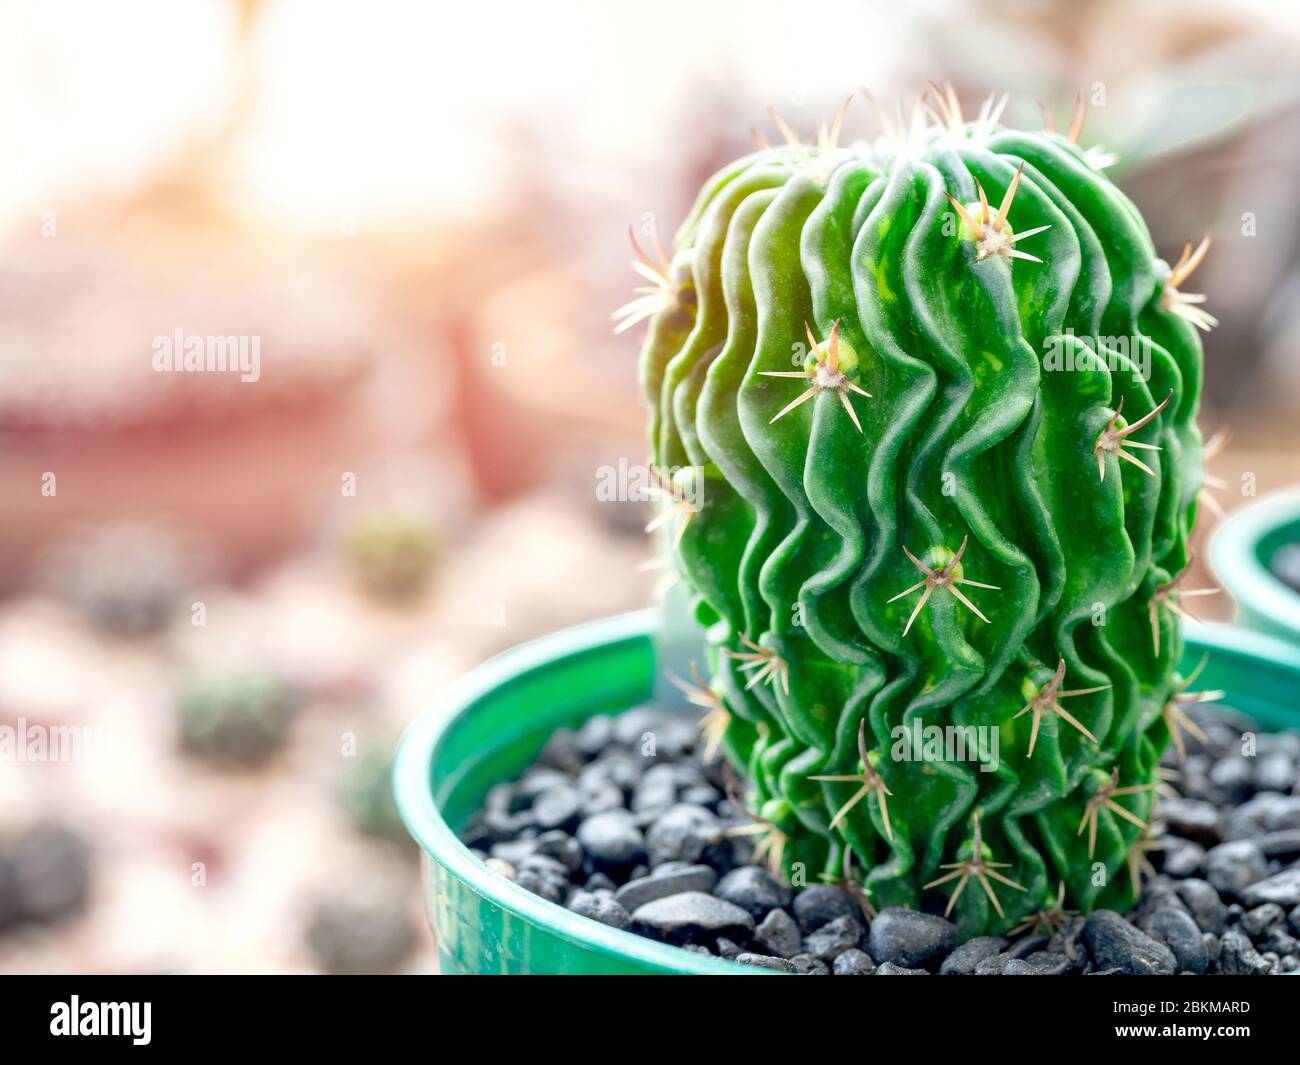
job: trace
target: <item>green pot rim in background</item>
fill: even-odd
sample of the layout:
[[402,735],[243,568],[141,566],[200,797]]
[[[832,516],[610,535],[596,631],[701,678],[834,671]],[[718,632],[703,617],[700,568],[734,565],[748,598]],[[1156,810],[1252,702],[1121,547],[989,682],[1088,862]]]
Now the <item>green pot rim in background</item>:
[[[546,901],[489,870],[455,834],[493,784],[517,778],[556,727],[574,726],[599,713],[615,713],[650,698],[654,684],[656,615],[649,611],[615,617],[559,632],[507,651],[464,677],[410,726],[397,752],[394,769],[395,796],[404,823],[423,851],[426,901],[443,973],[654,973],[775,975],[694,954],[601,924]],[[1198,687],[1225,689],[1229,704],[1269,728],[1300,727],[1300,648],[1241,628],[1188,624],[1184,672],[1208,655]]]
[[1288,542],[1300,542],[1300,487],[1267,496],[1231,515],[1216,531],[1210,542],[1210,560],[1217,577],[1236,601],[1240,623],[1252,629],[1285,638],[1300,644],[1300,595],[1271,572],[1270,565],[1278,549]]

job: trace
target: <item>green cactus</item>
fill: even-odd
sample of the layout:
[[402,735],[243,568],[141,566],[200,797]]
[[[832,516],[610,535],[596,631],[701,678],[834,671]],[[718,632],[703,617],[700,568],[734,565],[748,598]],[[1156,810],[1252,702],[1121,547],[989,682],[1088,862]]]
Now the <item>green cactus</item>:
[[349,556],[362,588],[377,600],[396,603],[417,599],[424,591],[437,558],[438,546],[434,530],[428,521],[395,510],[369,512],[347,531],[346,544]]
[[186,679],[178,695],[176,706],[179,722],[179,740],[182,751],[222,768],[257,769],[269,763],[284,748],[297,708],[297,696],[287,685],[275,677],[255,671],[197,673]]
[[395,743],[387,740],[367,743],[350,759],[341,783],[341,799],[354,828],[365,834],[394,842],[407,847],[410,838],[403,825],[392,791],[392,768]]
[[1133,904],[1163,749],[1183,722],[1177,601],[1202,477],[1197,422],[1202,355],[1196,328],[1214,324],[1194,296],[1178,292],[1205,249],[1171,267],[1158,258],[1139,212],[1101,171],[1108,160],[1076,146],[1081,111],[1068,135],[1004,129],[993,100],[967,123],[950,89],[907,128],[850,148],[836,147],[844,110],[814,145],[802,146],[777,118],[789,143],[744,157],[708,181],[668,254],[633,265],[654,283],[620,314],[651,319],[641,361],[653,450],[674,558],[707,634],[710,680],[694,701],[721,703],[724,751],[748,782],[747,806],[786,874],[843,881],[851,861],[869,904],[949,911],[965,937],[1034,922],[1036,914]]

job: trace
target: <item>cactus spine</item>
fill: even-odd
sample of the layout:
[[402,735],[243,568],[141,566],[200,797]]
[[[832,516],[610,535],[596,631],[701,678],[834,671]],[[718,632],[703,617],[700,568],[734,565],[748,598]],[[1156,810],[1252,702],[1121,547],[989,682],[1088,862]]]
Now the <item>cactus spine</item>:
[[669,254],[642,255],[638,270],[652,282],[623,314],[651,318],[641,360],[655,467],[664,473],[662,524],[707,636],[709,726],[749,785],[747,804],[784,868],[841,882],[851,867],[871,905],[947,910],[965,935],[1007,930],[1042,913],[1131,905],[1163,749],[1185,723],[1173,586],[1186,568],[1202,468],[1197,416],[1202,354],[1196,328],[1213,324],[1195,296],[1178,291],[1205,249],[1171,267],[1159,259],[1137,210],[1100,170],[1106,160],[1077,146],[1079,118],[1067,135],[1003,129],[992,101],[968,123],[951,92],[937,92],[930,115],[869,145],[835,146],[842,116],[811,146],[789,141],[738,160],[707,183]]

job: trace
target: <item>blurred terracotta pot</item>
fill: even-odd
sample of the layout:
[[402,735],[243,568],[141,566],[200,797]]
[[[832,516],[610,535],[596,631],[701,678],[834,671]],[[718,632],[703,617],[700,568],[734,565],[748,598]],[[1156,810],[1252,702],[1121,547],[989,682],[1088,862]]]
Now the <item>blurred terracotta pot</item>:
[[[355,288],[326,278],[303,252],[290,264],[217,246],[201,256],[174,240],[161,247],[136,235],[93,243],[61,237],[0,254],[0,291],[6,295],[0,326],[8,369],[0,386],[0,489],[6,501],[6,519],[0,526],[0,591],[19,585],[42,544],[58,539],[74,524],[160,519],[203,536],[218,568],[236,577],[300,544],[309,532],[309,519],[340,497],[344,474],[359,472],[391,439],[380,430],[386,420],[372,351],[380,346],[374,316]],[[259,354],[255,374],[194,362],[181,371],[161,371],[159,352],[173,344],[178,331],[216,351],[228,337]]]

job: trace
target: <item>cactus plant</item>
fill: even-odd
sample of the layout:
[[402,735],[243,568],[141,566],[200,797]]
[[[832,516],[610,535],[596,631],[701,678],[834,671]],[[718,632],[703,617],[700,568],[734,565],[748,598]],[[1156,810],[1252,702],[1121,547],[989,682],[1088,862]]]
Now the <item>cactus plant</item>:
[[78,529],[46,552],[40,567],[40,584],[76,609],[101,633],[128,638],[152,635],[165,630],[180,611],[206,569],[202,550],[189,536],[161,525],[110,523]]
[[297,697],[286,684],[273,676],[256,671],[201,672],[186,679],[177,697],[176,708],[179,720],[179,743],[183,751],[218,767],[236,769],[258,769],[269,763],[284,746],[297,708]]
[[432,526],[419,518],[395,510],[370,512],[347,531],[346,548],[362,588],[377,600],[395,603],[405,602],[418,598],[425,590],[438,553],[436,537]]
[[392,791],[392,767],[394,744],[390,739],[366,743],[349,762],[341,783],[341,799],[352,824],[360,832],[400,844],[405,848],[409,843],[409,836],[404,829]]
[[1184,284],[1209,242],[1170,266],[1159,258],[1137,209],[1101,171],[1111,160],[1077,145],[1082,109],[1067,133],[1015,131],[1000,124],[1004,97],[967,122],[952,91],[938,91],[910,123],[870,142],[838,147],[844,111],[807,146],[777,117],[787,143],[743,157],[708,181],[669,252],[647,255],[634,235],[638,272],[653,282],[622,315],[650,319],[641,361],[654,467],[662,477],[666,539],[707,637],[708,692],[725,710],[724,751],[748,782],[747,804],[787,877],[842,881],[851,867],[869,904],[948,912],[964,936],[1033,926],[1036,914],[1131,906],[1162,753],[1184,720],[1174,588],[1186,569],[1202,474],[1197,414],[1203,356],[1197,331],[1215,323]]

